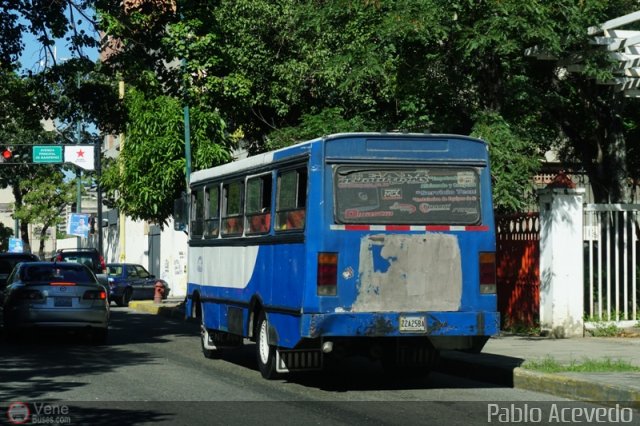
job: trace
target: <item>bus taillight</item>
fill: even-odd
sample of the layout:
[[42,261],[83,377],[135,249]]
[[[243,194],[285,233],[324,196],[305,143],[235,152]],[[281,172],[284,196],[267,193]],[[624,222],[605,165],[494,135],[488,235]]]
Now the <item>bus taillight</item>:
[[337,263],[338,257],[337,253],[322,252],[318,254],[317,292],[318,296],[335,296],[337,293]]
[[495,253],[491,252],[480,253],[479,259],[480,261],[480,294],[496,294],[496,274]]

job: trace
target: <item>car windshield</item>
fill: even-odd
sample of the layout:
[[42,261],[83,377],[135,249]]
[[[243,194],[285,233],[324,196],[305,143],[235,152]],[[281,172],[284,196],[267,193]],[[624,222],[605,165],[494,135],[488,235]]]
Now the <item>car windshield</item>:
[[17,256],[15,257],[0,259],[0,274],[5,274],[7,275],[11,273],[16,264],[24,261],[33,260],[32,258],[26,257],[21,257]]
[[63,255],[63,257],[64,261],[76,263],[81,264],[83,264],[89,267],[89,268],[93,268],[93,258],[89,255]]
[[121,275],[122,273],[122,266],[120,265],[108,265],[107,267],[109,276],[110,275]]
[[69,282],[89,282],[93,281],[90,273],[86,269],[72,268],[61,268],[60,265],[50,266],[45,266],[40,265],[25,267],[20,271],[20,280],[24,282],[62,281]]

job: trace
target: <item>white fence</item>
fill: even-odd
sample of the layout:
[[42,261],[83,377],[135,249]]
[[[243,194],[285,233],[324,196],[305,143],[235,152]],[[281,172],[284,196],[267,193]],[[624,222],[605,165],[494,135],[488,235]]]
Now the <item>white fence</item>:
[[638,292],[637,283],[638,265],[637,252],[640,212],[640,204],[584,204],[584,249],[585,308],[587,322],[610,321],[622,327],[636,325],[638,318]]

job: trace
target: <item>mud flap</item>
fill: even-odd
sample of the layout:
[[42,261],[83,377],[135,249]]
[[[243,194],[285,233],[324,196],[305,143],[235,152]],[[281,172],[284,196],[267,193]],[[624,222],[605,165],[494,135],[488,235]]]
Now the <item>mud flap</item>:
[[276,350],[276,371],[279,373],[287,373],[295,371],[306,371],[321,370],[323,367],[323,354],[321,350]]

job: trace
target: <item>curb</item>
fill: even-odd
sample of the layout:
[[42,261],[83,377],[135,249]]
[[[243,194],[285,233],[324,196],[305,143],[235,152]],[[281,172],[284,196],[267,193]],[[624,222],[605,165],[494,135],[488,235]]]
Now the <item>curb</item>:
[[615,406],[616,403],[624,403],[636,409],[640,408],[640,387],[634,387],[614,384],[621,373],[546,373],[520,368],[523,359],[490,354],[471,354],[454,351],[443,351],[437,370],[443,373],[509,387],[554,395],[560,397],[576,400],[593,402],[603,405]]
[[175,306],[176,305],[157,304],[152,301],[130,301],[129,304],[129,308],[138,312],[142,312],[155,315],[159,315],[171,318],[184,318],[184,306],[182,303]]
[[570,376],[562,374],[552,374],[523,369],[524,368],[515,368],[513,371],[513,384],[514,388],[524,389],[534,391],[547,393],[571,399],[596,402],[603,404],[612,405],[622,402],[629,403],[632,408],[640,408],[640,391],[631,388],[618,386],[596,381],[590,380],[576,376]]

